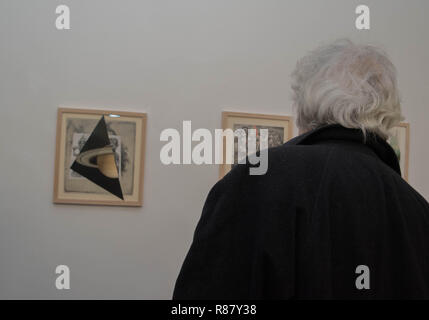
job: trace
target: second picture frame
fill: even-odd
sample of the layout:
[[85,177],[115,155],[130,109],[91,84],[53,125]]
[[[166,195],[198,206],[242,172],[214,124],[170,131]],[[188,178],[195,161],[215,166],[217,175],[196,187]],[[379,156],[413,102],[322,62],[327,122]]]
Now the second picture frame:
[[[238,129],[243,129],[246,131],[249,129],[256,129],[257,136],[260,129],[268,129],[268,146],[269,148],[278,146],[283,144],[293,137],[293,121],[292,117],[284,115],[263,114],[235,112],[229,111],[222,111],[222,126],[223,130],[227,129],[231,129],[234,131]],[[220,165],[219,174],[219,178],[221,178],[230,171],[237,162],[238,161],[237,138],[235,138],[233,149],[234,159],[234,165],[224,163]],[[226,145],[224,142],[223,147],[223,154],[226,155]],[[258,141],[257,143],[257,150],[258,148]]]

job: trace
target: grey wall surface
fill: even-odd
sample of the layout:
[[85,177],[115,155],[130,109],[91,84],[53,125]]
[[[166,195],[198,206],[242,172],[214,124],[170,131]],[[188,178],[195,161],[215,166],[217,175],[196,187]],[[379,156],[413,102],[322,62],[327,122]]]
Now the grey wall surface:
[[[295,0],[291,1],[254,0],[86,1],[34,1],[0,0],[0,149],[0,298],[68,299],[111,298],[170,299],[177,274],[187,251],[207,193],[217,180],[218,168],[214,165],[163,166],[158,157],[163,143],[159,141],[160,132],[166,128],[181,128],[183,120],[192,120],[193,128],[219,129],[222,110],[292,115],[289,76],[298,58],[321,43],[344,37],[357,41],[379,45],[388,51],[398,70],[404,113],[411,126],[410,183],[428,199],[429,195],[428,149],[429,81],[428,0],[394,1]],[[143,208],[129,208],[56,205],[52,204],[56,111],[59,106],[147,112],[148,118]],[[371,31],[355,30],[355,7],[363,2],[371,8]],[[65,3],[71,8],[71,30],[59,31],[55,28],[55,7]],[[71,271],[71,289],[59,291],[55,287],[55,266],[67,264]]]

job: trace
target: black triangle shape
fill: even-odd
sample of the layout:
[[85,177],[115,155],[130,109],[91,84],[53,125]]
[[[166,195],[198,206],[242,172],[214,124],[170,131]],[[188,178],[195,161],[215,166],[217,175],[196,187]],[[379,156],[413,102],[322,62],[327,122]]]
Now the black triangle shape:
[[[106,176],[97,168],[92,167],[83,165],[79,163],[75,160],[70,168],[94,183],[101,187],[107,191],[123,200],[124,200],[122,190],[120,184],[119,178],[111,178]],[[98,123],[91,134],[87,141],[80,151],[82,153],[91,150],[102,148],[110,145],[110,141],[108,137],[107,127],[105,121],[104,116],[102,116]]]

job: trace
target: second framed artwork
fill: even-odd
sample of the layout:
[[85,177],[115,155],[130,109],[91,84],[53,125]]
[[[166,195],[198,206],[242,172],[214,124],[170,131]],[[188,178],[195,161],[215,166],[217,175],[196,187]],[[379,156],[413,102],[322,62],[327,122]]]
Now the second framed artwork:
[[[279,115],[259,114],[223,111],[222,114],[222,124],[223,130],[227,129],[231,129],[234,131],[238,129],[242,129],[246,131],[250,129],[255,129],[257,136],[261,129],[268,129],[268,146],[269,148],[278,146],[283,144],[293,137],[293,124],[292,117],[288,116]],[[230,171],[232,167],[238,163],[238,140],[236,137],[235,139],[233,148],[234,164],[221,164],[220,167],[219,177],[221,178]],[[259,149],[258,140],[256,148]],[[224,152],[226,147],[224,143]]]
[[[146,114],[142,113],[102,110],[58,108],[57,125],[56,149],[54,183],[54,203],[106,205],[133,206],[141,206],[143,202],[143,182],[145,147]],[[123,201],[70,168],[79,156],[91,133],[103,117],[107,133],[106,139],[110,140],[111,151],[115,162],[123,195]]]

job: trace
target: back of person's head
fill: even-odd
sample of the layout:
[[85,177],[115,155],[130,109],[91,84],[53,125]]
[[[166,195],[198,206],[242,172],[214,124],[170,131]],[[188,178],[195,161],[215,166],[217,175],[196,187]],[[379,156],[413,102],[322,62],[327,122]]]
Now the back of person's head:
[[302,133],[329,124],[339,124],[347,128],[360,128],[364,133],[373,132],[384,138],[388,138],[390,129],[395,126],[402,120],[399,93],[397,87],[396,72],[395,67],[383,51],[373,46],[365,45],[357,45],[348,40],[338,40],[331,44],[320,47],[298,61],[297,65],[292,75],[293,100],[297,113],[297,125]]

